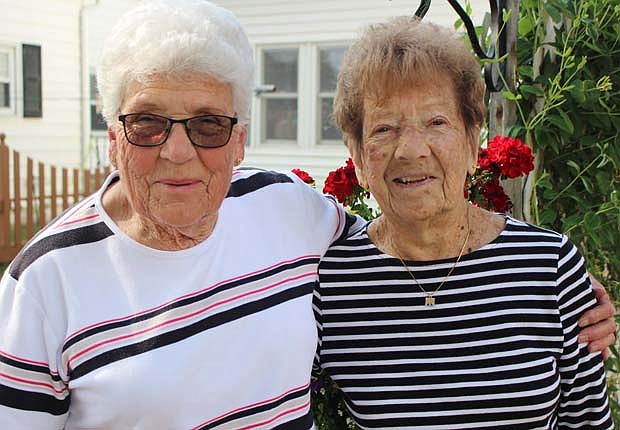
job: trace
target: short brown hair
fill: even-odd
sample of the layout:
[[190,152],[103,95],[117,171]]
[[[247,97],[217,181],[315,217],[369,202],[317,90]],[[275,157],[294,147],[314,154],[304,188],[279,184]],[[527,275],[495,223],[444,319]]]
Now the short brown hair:
[[334,119],[344,134],[348,144],[353,143],[359,149],[362,139],[365,96],[387,98],[403,86],[420,83],[439,75],[444,75],[453,83],[462,119],[471,138],[483,124],[485,116],[484,91],[480,65],[472,53],[456,33],[446,28],[411,17],[397,17],[386,22],[369,26],[355,43],[346,52],[338,78],[336,93],[334,101]]

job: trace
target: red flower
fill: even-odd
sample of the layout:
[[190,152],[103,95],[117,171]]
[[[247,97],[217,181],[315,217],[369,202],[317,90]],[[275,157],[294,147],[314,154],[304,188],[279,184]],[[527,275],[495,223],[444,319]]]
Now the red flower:
[[484,202],[486,207],[497,212],[504,213],[509,212],[512,207],[512,203],[497,178],[496,178],[491,181],[484,183],[481,191],[484,198]]
[[521,140],[517,138],[512,138],[504,136],[495,136],[488,144],[487,152],[489,161],[498,165],[503,176],[509,178],[516,178],[522,175],[526,175],[535,168],[533,162],[534,158],[531,152],[531,148],[523,144]]
[[340,167],[334,171],[332,171],[328,174],[323,191],[324,194],[330,194],[337,198],[338,201],[342,204],[346,204],[347,198],[351,196],[354,192],[356,187],[359,186],[359,182],[355,173],[355,169],[351,157],[346,162],[345,166]]
[[304,182],[307,184],[311,185],[315,183],[315,180],[306,171],[299,169],[295,168],[290,171],[296,175]]
[[479,148],[478,157],[478,167],[483,171],[492,171],[496,168],[495,163],[489,158],[488,151],[487,149],[481,147]]

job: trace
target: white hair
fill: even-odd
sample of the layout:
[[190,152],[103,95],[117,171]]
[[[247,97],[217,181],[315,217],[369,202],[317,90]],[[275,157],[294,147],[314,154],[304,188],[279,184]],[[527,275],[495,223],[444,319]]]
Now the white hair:
[[253,54],[247,36],[235,16],[229,11],[204,0],[148,0],[123,15],[114,27],[104,44],[102,58],[97,70],[97,83],[103,106],[102,114],[108,124],[112,124],[119,113],[128,85],[134,82],[144,83],[154,74],[198,73],[210,75],[220,81],[231,85],[234,107],[241,123],[248,123],[254,76]]

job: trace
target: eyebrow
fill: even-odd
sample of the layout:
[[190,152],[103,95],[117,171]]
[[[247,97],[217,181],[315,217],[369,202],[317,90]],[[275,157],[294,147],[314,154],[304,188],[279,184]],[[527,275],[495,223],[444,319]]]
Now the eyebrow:
[[[161,114],[165,113],[165,108],[162,107],[166,105],[163,105],[146,101],[148,102],[137,102],[133,107],[132,105],[132,110],[136,111],[149,112],[154,113]],[[205,106],[189,112],[191,116],[210,115],[230,115],[224,110],[221,109]],[[234,116],[234,113],[229,116]]]

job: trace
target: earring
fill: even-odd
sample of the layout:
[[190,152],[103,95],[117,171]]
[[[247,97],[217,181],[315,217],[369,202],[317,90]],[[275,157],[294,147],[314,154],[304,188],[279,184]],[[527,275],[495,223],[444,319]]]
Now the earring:
[[243,160],[243,158],[237,158],[235,162],[235,166],[237,166],[241,164]]

